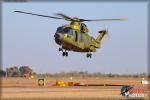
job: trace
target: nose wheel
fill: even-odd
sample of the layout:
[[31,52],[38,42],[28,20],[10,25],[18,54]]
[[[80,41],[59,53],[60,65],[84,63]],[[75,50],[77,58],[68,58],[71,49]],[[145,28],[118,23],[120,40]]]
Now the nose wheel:
[[65,49],[65,52],[63,48],[59,48],[59,51],[62,51],[62,56],[68,56],[68,53]]
[[92,54],[91,53],[87,53],[86,56],[88,58],[92,58]]
[[63,51],[63,49],[61,48],[57,49],[60,51]]

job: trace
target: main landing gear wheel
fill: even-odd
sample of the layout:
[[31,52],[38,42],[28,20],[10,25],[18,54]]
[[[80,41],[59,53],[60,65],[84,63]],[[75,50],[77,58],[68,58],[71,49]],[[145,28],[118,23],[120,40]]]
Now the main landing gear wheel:
[[63,51],[62,56],[68,56],[68,52],[64,52]]
[[91,53],[87,53],[86,56],[88,58],[92,58],[92,54]]

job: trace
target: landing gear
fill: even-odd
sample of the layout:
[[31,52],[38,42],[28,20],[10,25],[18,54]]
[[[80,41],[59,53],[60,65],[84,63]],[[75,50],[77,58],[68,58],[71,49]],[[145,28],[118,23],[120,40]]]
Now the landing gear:
[[87,53],[86,56],[88,58],[92,58],[92,54],[91,53]]
[[68,52],[64,52],[63,51],[62,56],[68,56]]
[[62,56],[68,56],[68,52],[62,48],[59,48],[59,51],[62,51]]
[[63,49],[61,48],[59,48],[59,51],[63,51]]

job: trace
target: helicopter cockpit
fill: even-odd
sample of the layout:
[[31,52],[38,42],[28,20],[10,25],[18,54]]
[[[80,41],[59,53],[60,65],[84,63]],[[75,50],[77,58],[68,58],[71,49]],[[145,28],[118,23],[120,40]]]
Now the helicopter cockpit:
[[56,43],[61,44],[64,36],[65,36],[66,33],[68,37],[71,36],[73,36],[73,29],[71,27],[61,26],[62,27],[58,27],[54,36],[55,38]]
[[56,33],[58,33],[61,34],[59,33],[64,34],[73,35],[73,29],[70,27],[66,27],[60,26],[62,27],[58,27]]

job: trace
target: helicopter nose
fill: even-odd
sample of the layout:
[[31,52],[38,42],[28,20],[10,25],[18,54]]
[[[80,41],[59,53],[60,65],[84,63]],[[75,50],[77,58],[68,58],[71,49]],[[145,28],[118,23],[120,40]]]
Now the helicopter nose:
[[61,44],[62,42],[62,35],[60,33],[56,33],[54,36],[55,40],[56,43]]

